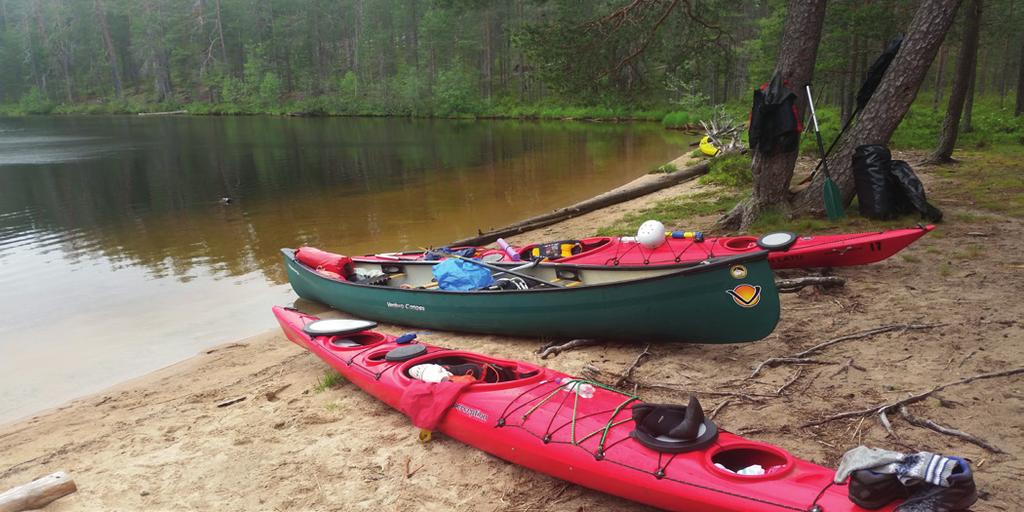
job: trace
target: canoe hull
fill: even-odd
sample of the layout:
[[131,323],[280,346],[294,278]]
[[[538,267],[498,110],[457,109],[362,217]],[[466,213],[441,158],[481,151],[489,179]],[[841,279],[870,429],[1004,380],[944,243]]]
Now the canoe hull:
[[[474,384],[461,394],[439,423],[437,430],[457,440],[518,465],[603,492],[668,510],[692,512],[808,511],[817,503],[826,512],[863,512],[846,498],[846,485],[830,486],[834,471],[796,458],[777,447],[724,432],[706,449],[671,456],[658,454],[628,436],[633,427],[630,408],[636,402],[623,394],[596,386],[589,395],[583,386],[578,396],[564,390],[565,374],[523,362],[500,360],[462,351],[427,346],[427,355],[400,364],[380,360],[380,355],[397,346],[392,338],[377,334],[364,346],[342,349],[331,344],[329,337],[309,338],[300,328],[314,318],[285,308],[273,308],[286,337],[321,358],[348,380],[392,407],[400,408],[402,393],[411,381],[406,372],[409,367],[439,357],[459,357],[506,366],[525,376],[519,380],[490,384]],[[763,476],[742,476],[718,470],[713,463],[728,459],[728,454],[773,462],[777,470]],[[603,441],[600,433],[609,423],[613,423]],[[879,510],[893,511],[895,504]],[[602,457],[595,456],[600,446]],[[408,435],[416,435],[411,426]],[[554,399],[543,400],[550,393]]]
[[[648,342],[679,341],[698,343],[732,343],[756,341],[772,333],[779,319],[779,301],[772,274],[763,253],[667,273],[654,277],[561,289],[537,288],[523,291],[471,292],[408,289],[358,284],[324,277],[295,259],[293,250],[285,249],[283,253],[289,282],[300,297],[322,303],[362,318],[424,328],[506,335],[605,339]],[[736,297],[737,287],[756,291],[757,296]],[[738,279],[730,273],[735,266],[745,267],[744,278]],[[621,276],[644,270],[620,269]]]

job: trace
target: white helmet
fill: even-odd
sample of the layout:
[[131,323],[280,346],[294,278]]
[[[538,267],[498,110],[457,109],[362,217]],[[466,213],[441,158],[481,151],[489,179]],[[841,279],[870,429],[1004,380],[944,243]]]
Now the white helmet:
[[665,240],[665,226],[660,221],[654,220],[647,220],[639,227],[636,238],[637,242],[649,249],[655,249],[663,244]]

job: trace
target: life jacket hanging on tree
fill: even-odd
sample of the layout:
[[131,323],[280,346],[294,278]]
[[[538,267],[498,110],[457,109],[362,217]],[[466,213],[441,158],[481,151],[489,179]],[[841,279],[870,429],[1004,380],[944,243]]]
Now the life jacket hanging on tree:
[[785,153],[795,151],[799,148],[800,135],[803,129],[796,105],[797,95],[787,87],[788,83],[776,71],[769,84],[764,84],[754,91],[752,108],[750,113],[749,138],[750,148],[765,153]]

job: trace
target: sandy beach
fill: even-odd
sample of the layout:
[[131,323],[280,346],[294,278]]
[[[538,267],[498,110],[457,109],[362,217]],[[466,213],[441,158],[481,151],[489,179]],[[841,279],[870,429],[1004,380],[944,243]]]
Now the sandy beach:
[[[79,491],[48,506],[47,511],[111,510],[330,511],[336,510],[615,511],[649,509],[526,470],[439,435],[425,446],[407,419],[346,382],[319,390],[327,365],[286,339],[278,330],[213,348],[185,361],[58,408],[0,427],[0,491],[64,469],[77,481]],[[653,356],[633,374],[640,384],[667,384],[695,392],[724,429],[784,447],[795,455],[834,468],[843,452],[861,443],[903,451],[926,450],[965,456],[973,462],[982,497],[973,511],[1024,511],[1021,455],[1024,451],[1024,383],[1020,377],[987,380],[950,388],[910,408],[913,414],[972,433],[1008,453],[1000,454],[893,418],[894,438],[872,417],[843,420],[805,429],[800,425],[830,415],[899,399],[963,377],[1024,366],[1024,306],[1020,299],[1024,226],[1019,219],[977,210],[945,192],[944,177],[920,167],[932,200],[950,220],[902,253],[881,263],[833,271],[847,280],[846,287],[825,291],[810,288],[783,296],[782,321],[767,340],[741,345],[651,345]],[[541,360],[536,351],[542,340],[434,332],[422,336],[429,343],[533,362],[572,374],[588,364],[616,373],[632,362],[642,347],[622,343],[590,347]],[[517,237],[513,241],[581,237],[659,199],[708,189],[692,181]],[[756,378],[747,378],[762,360],[796,353],[834,337],[889,325],[910,323],[927,326],[837,343],[814,355],[815,365],[766,367]],[[684,401],[687,393],[640,387],[639,394],[652,401]],[[300,300],[295,307],[316,314],[326,308]],[[415,329],[382,325],[382,331],[398,335]],[[711,225],[713,217],[691,219],[687,227]],[[242,396],[243,400],[222,408],[217,403]]]

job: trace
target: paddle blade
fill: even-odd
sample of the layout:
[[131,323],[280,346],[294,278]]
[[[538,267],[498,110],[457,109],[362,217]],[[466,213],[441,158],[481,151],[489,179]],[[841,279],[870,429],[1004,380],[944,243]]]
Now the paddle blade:
[[826,212],[828,219],[832,221],[845,217],[845,213],[843,205],[841,193],[836,183],[829,178],[826,178],[823,185],[824,200]]

